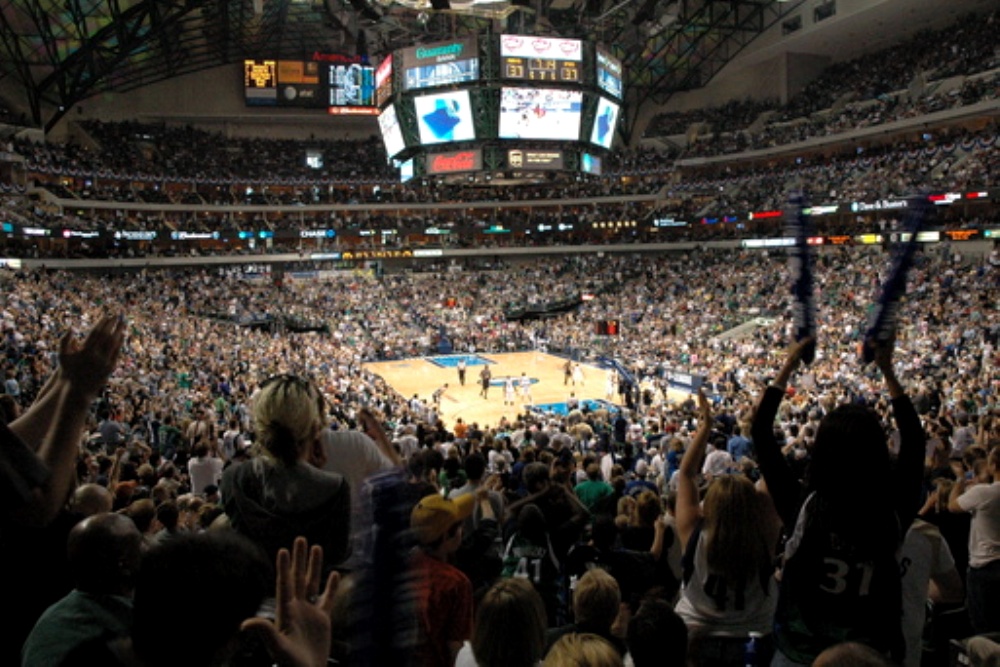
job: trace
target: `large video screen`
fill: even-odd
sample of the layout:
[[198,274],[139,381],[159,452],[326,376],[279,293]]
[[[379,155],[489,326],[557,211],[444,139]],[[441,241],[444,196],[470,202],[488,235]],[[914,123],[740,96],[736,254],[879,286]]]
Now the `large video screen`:
[[547,89],[504,87],[501,91],[499,134],[500,139],[545,139],[574,141],[580,139],[582,92],[578,91]]
[[409,90],[428,88],[477,80],[479,76],[479,62],[477,57],[471,59],[407,68],[404,74],[404,89]]
[[581,156],[581,171],[598,176],[602,174],[602,162],[600,157],[587,153],[583,153]]
[[619,100],[623,99],[622,72],[622,65],[621,61],[615,58],[599,47],[596,51],[597,69],[597,83],[598,87]]
[[619,109],[619,105],[599,96],[599,101],[590,139],[591,143],[595,144],[606,149],[610,149],[613,141],[617,124]]
[[401,54],[404,70],[404,90],[415,90],[474,81],[479,79],[478,38],[469,38],[423,45],[402,50]]
[[377,113],[375,106],[375,77],[373,68],[357,61],[356,57],[340,56],[330,56],[331,60],[244,60],[244,83],[245,101],[248,106],[271,106],[301,108],[326,108],[329,114],[358,114],[373,115]]
[[413,99],[416,113],[421,144],[427,145],[476,139],[469,93],[464,90],[416,97]]
[[405,183],[411,180],[415,174],[414,159],[412,158],[400,164],[400,182]]
[[348,106],[373,107],[375,103],[375,91],[374,68],[358,64],[330,64],[328,72],[329,98],[329,107]]
[[390,104],[378,117],[379,126],[388,157],[391,158],[402,151],[406,148],[405,141],[398,120],[394,105]]

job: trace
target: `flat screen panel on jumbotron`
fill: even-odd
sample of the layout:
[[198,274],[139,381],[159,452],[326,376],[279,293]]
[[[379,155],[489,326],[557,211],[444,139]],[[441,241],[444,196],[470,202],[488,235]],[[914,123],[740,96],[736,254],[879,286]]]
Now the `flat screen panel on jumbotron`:
[[582,91],[527,88],[503,88],[501,92],[501,103],[499,123],[499,138],[504,139],[547,139],[569,141],[579,140],[581,119]]

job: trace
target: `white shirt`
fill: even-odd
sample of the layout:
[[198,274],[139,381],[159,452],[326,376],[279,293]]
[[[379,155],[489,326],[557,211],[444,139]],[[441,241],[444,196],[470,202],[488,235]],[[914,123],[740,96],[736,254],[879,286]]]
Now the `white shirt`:
[[394,463],[381,452],[376,443],[367,435],[359,431],[352,430],[334,431],[326,428],[320,436],[326,459],[323,470],[339,474],[347,480],[351,493],[351,508],[360,508],[360,494],[364,481],[373,474],[392,468]]
[[193,458],[188,461],[188,470],[192,492],[198,495],[204,495],[204,491],[207,486],[212,485],[218,486],[221,480],[222,472],[224,464],[221,459],[213,457],[206,457],[202,458]]
[[936,526],[916,518],[907,533],[901,550],[900,565],[902,576],[902,628],[906,646],[904,667],[920,667],[922,652],[921,645],[929,583],[932,578],[943,576],[955,568],[955,562],[948,546]]
[[972,514],[969,544],[969,567],[982,567],[1000,558],[1000,481],[989,484],[979,484],[967,488],[957,501],[962,509]]

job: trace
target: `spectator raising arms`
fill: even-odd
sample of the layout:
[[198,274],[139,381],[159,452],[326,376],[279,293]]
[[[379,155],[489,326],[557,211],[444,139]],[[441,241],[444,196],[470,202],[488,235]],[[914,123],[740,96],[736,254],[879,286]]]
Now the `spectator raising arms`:
[[698,392],[699,424],[697,434],[685,454],[679,470],[676,509],[676,529],[684,551],[682,596],[675,609],[687,625],[690,633],[692,658],[700,665],[729,664],[742,657],[743,645],[751,631],[769,637],[777,596],[777,588],[773,574],[773,555],[777,532],[764,495],[758,493],[749,479],[740,475],[725,475],[714,478],[707,489],[703,509],[699,501],[698,478],[713,422],[711,406],[703,392]]
[[891,342],[876,349],[875,362],[881,371],[890,396],[901,439],[899,458],[893,467],[883,427],[875,412],[859,405],[842,405],[825,416],[818,427],[804,490],[780,451],[773,429],[774,417],[809,339],[791,345],[781,372],[763,394],[754,419],[752,434],[762,472],[788,536],[774,626],[776,646],[775,665],[811,664],[824,649],[847,640],[864,643],[900,662],[905,649],[901,627],[901,586],[896,556],[908,528],[919,507],[925,438],[916,412],[894,374]]

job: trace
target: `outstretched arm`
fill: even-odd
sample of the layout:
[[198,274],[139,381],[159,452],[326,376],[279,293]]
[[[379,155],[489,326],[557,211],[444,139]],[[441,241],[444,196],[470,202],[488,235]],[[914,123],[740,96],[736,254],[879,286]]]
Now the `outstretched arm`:
[[[42,399],[46,404],[34,412],[28,424],[11,423],[11,429],[35,449],[40,460],[50,470],[50,476],[32,504],[20,518],[24,522],[43,525],[52,519],[63,505],[73,485],[79,441],[91,403],[97,396],[115,367],[119,358],[126,327],[124,319],[115,314],[101,319],[81,342],[76,340],[68,333],[61,339],[59,357],[60,367],[55,385],[48,390]],[[38,416],[43,414],[48,427],[39,440]]]
[[804,351],[813,339],[806,338],[789,346],[782,369],[771,384],[766,389],[758,404],[752,423],[751,433],[757,456],[757,461],[777,511],[787,530],[793,526],[798,512],[801,496],[799,483],[793,471],[784,457],[774,436],[774,420],[792,374],[799,365]]
[[874,361],[881,371],[888,391],[892,400],[893,413],[900,435],[900,451],[893,474],[894,498],[902,529],[905,531],[920,509],[926,437],[918,415],[895,375],[893,363],[894,340],[889,340],[876,348]]
[[676,520],[676,528],[682,549],[686,549],[689,540],[701,516],[697,479],[703,464],[712,424],[712,414],[711,407],[703,391],[699,390],[698,396],[699,414],[699,426],[696,435],[684,454],[678,470],[678,484],[675,514]]

